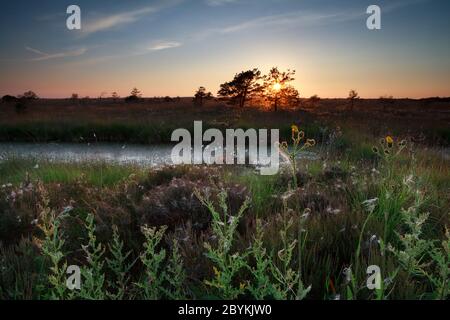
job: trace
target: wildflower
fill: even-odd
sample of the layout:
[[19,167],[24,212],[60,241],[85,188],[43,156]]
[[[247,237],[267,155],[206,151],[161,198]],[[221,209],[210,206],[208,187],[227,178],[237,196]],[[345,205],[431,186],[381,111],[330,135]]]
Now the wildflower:
[[295,134],[293,133],[298,133],[299,131],[298,127],[294,124],[291,126],[292,133]]
[[391,136],[387,136],[386,138],[386,142],[389,144],[392,144],[394,141],[392,137]]
[[246,284],[242,282],[241,282],[239,286],[240,290],[244,290],[246,286]]
[[392,137],[391,136],[387,136],[386,139],[387,146],[390,148],[392,148],[394,141]]
[[371,213],[373,212],[377,204],[378,200],[378,198],[372,198],[374,199],[369,199],[362,202],[362,204],[366,209],[368,211]]

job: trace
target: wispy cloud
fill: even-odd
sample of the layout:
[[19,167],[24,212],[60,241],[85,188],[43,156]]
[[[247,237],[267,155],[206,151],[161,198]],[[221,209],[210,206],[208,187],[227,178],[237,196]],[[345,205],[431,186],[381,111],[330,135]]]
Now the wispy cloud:
[[205,0],[206,4],[210,6],[219,6],[235,2],[239,1],[237,0]]
[[147,7],[140,9],[122,13],[109,16],[98,19],[89,23],[82,27],[82,33],[86,36],[97,32],[102,31],[122,25],[134,22],[140,19],[144,15],[157,12],[157,9],[154,7]]
[[167,7],[172,6],[181,2],[182,0],[167,0],[159,4],[148,6],[138,9],[132,10],[98,18],[89,22],[82,26],[82,35],[87,36],[97,32],[103,31],[118,27],[135,22],[148,15],[154,14]]
[[[298,11],[259,17],[244,21],[244,22],[226,26],[219,28],[210,28],[199,32],[195,37],[201,39],[212,35],[234,33],[252,29],[274,27],[312,27],[333,24],[361,19],[367,16],[365,10],[356,9],[323,12],[315,11]],[[382,12],[386,13],[394,11],[407,6],[428,1],[429,0],[404,0],[394,3],[390,3],[381,6]],[[212,5],[218,5],[233,1],[235,0],[205,0]]]
[[87,50],[86,48],[82,48],[69,51],[62,52],[56,53],[46,53],[37,49],[27,46],[26,45],[25,49],[39,56],[29,59],[32,61],[41,61],[59,58],[72,57],[83,55]]
[[157,51],[162,50],[179,47],[183,44],[182,43],[174,41],[156,41],[158,42],[154,42],[149,48],[150,51]]

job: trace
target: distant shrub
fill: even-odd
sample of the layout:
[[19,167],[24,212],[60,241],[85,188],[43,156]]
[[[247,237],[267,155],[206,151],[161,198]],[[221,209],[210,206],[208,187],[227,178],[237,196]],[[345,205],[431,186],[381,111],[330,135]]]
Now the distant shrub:
[[10,95],[4,95],[1,100],[2,102],[6,103],[17,102],[18,100],[18,98],[14,96]]
[[39,98],[37,94],[34,92],[30,90],[31,91],[28,91],[24,93],[20,97],[20,98],[30,100],[34,100]]
[[136,102],[140,101],[140,98],[137,96],[129,95],[131,96],[129,96],[124,99],[126,103]]

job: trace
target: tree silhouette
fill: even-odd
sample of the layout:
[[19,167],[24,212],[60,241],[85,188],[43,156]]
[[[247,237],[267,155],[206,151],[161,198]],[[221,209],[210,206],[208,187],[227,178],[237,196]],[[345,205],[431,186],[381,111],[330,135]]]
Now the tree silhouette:
[[137,97],[135,98],[140,98],[142,95],[140,91],[135,87],[136,88],[133,88],[130,94],[130,96]]
[[117,92],[113,91],[115,92],[112,92],[111,98],[112,96],[113,101],[115,101],[120,98],[120,97]]
[[130,96],[126,97],[125,100],[127,102],[135,102],[139,101],[142,95],[140,91],[135,87],[136,88],[133,88],[130,94]]
[[347,100],[348,99],[350,103],[350,111],[353,111],[355,102],[356,100],[360,99],[359,95],[358,95],[357,91],[353,90],[350,90]]
[[22,94],[20,98],[26,99],[29,100],[34,100],[39,98],[37,94],[34,92],[30,90],[31,91],[28,91]]
[[274,111],[277,111],[280,104],[281,103],[289,105],[298,104],[299,94],[297,90],[292,86],[288,84],[294,80],[295,70],[288,70],[284,72],[279,71],[277,67],[273,67],[267,75],[263,77],[264,81],[264,96],[269,102],[273,103]]
[[77,93],[72,93],[71,98],[69,99],[74,100],[78,100],[79,96]]
[[316,94],[312,96],[309,99],[309,105],[313,107],[313,108],[317,106],[318,102],[320,101],[320,97]]
[[1,100],[5,103],[16,102],[19,100],[17,97],[10,95],[4,95]]
[[231,98],[231,103],[238,103],[239,107],[243,108],[247,99],[257,93],[261,92],[262,88],[258,82],[261,78],[261,72],[255,68],[256,69],[241,72],[241,73],[235,75],[234,79],[232,81],[221,84],[218,94],[221,97]]
[[195,93],[193,101],[194,101],[194,104],[201,106],[203,106],[203,103],[205,99],[209,99],[213,97],[212,96],[211,92],[206,92],[206,88],[202,86],[198,88],[198,89]]

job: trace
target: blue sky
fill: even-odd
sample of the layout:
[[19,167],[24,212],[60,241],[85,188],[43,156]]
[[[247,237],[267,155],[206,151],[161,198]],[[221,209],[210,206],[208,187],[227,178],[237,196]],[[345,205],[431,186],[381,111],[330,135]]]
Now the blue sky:
[[[201,84],[215,93],[221,83],[230,79],[237,72],[257,67],[266,73],[272,65],[284,69],[291,68],[297,71],[295,85],[303,96],[318,94],[323,97],[345,96],[350,89],[357,89],[362,97],[376,97],[387,94],[399,97],[450,96],[450,0],[393,0],[389,1],[341,0],[214,0],[118,1],[63,1],[59,0],[27,1],[17,0],[1,4],[0,35],[0,94],[18,94],[30,89],[45,97],[67,97],[73,92],[94,97],[116,91],[124,97],[135,85],[147,96],[189,96]],[[378,4],[382,10],[382,30],[371,31],[366,28],[366,8],[371,4]],[[72,4],[80,5],[82,15],[82,29],[69,31],[66,27],[66,7]]]

